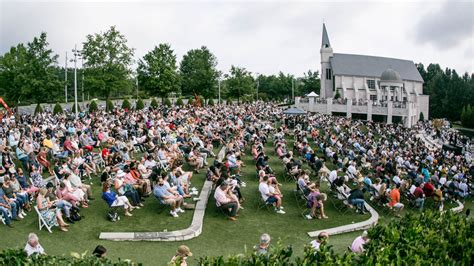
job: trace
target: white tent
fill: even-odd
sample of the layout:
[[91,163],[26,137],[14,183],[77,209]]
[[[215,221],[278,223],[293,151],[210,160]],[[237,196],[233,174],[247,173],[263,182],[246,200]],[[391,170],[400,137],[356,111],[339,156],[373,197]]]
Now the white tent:
[[309,97],[316,97],[320,96],[313,91],[311,92],[305,96]]

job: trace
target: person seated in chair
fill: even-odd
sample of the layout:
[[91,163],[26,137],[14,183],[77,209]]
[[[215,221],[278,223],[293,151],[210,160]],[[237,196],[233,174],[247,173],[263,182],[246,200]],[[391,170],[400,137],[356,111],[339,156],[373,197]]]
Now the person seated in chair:
[[231,188],[226,182],[222,182],[215,190],[214,197],[216,201],[216,206],[221,209],[224,213],[228,215],[228,219],[232,221],[236,221],[237,212],[239,208],[239,204],[237,200],[228,192]]
[[366,212],[365,207],[365,203],[364,196],[365,188],[360,189],[360,187],[356,187],[355,189],[351,190],[348,199],[349,204],[350,204],[357,207],[358,212],[361,214],[365,214]]
[[175,218],[179,217],[178,213],[184,213],[184,211],[181,207],[183,203],[183,197],[176,191],[171,188],[168,182],[165,182],[164,177],[160,176],[157,183],[154,188],[153,192],[155,196],[160,202],[162,204],[169,205],[171,208],[170,214]]
[[272,193],[270,191],[269,185],[270,183],[268,175],[265,175],[259,185],[259,190],[261,194],[261,196],[263,200],[266,204],[270,204],[275,206],[275,211],[280,214],[286,214],[283,210],[281,197],[277,197]]
[[131,212],[134,208],[131,204],[126,196],[119,196],[114,192],[110,190],[111,186],[112,185],[108,182],[104,182],[103,185],[103,190],[102,197],[109,207],[123,207],[125,211],[125,216],[132,216]]

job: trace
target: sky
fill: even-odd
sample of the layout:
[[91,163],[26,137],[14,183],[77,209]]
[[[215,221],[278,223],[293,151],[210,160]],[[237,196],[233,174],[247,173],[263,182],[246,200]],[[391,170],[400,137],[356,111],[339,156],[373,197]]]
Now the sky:
[[113,25],[128,39],[128,44],[135,49],[136,61],[160,43],[169,43],[180,61],[183,55],[189,50],[205,46],[217,57],[219,70],[226,74],[232,65],[243,67],[255,74],[276,74],[280,71],[298,76],[310,70],[315,71],[320,69],[320,50],[323,20],[326,24],[330,41],[335,53],[361,54],[406,59],[425,64],[438,63],[444,68],[449,67],[460,73],[474,73],[474,1],[445,0],[419,1],[401,0],[359,1],[353,0],[337,1],[198,1],[22,1],[0,0],[0,54],[7,52],[11,46],[30,41],[43,31],[47,33],[50,46],[59,56],[58,62],[63,66],[66,50],[70,54],[76,43],[80,47],[88,34],[103,32]]

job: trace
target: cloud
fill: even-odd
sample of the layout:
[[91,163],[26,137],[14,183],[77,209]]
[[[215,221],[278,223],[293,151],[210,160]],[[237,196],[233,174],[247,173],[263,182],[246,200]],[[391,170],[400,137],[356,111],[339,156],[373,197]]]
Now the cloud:
[[[179,61],[187,51],[205,45],[215,54],[219,62],[218,69],[226,73],[232,65],[243,67],[254,73],[275,74],[279,72],[301,75],[310,69],[315,71],[320,69],[319,53],[323,18],[326,23],[330,40],[335,53],[352,53],[408,59],[426,64],[439,63],[446,67],[455,68],[458,72],[473,71],[472,57],[466,57],[465,52],[472,43],[465,42],[456,49],[446,49],[433,45],[425,45],[415,36],[410,34],[426,21],[437,23],[439,8],[447,4],[436,2],[388,1],[384,3],[376,2],[348,1],[266,1],[262,0],[244,1],[155,1],[120,2],[91,0],[87,1],[12,1],[0,0],[0,54],[9,50],[11,46],[30,41],[42,31],[47,32],[51,50],[60,55],[59,63],[64,65],[64,54],[71,51],[75,43],[82,44],[87,34],[102,32],[113,24],[127,39],[130,46],[136,48],[135,59],[139,59],[156,45],[169,42]],[[458,21],[457,9],[450,7],[443,16]],[[463,40],[467,39],[466,30],[470,25],[465,21],[453,28],[463,28]]]
[[467,39],[474,38],[474,2],[470,1],[463,2],[459,1],[445,1],[438,9],[428,11],[421,19],[416,26],[415,31],[415,36],[418,42],[431,44],[439,48],[452,48],[456,47],[462,43]]

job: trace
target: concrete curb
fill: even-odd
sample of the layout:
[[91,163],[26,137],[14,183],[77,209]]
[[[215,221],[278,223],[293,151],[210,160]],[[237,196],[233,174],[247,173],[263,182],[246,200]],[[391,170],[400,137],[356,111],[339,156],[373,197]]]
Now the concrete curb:
[[167,232],[104,232],[100,233],[99,239],[103,240],[122,241],[179,241],[188,240],[199,236],[202,232],[203,221],[206,207],[212,188],[212,181],[205,181],[204,185],[200,194],[200,196],[195,208],[191,225],[185,229]]
[[368,229],[375,225],[378,222],[379,218],[379,214],[367,203],[365,203],[365,208],[370,212],[371,216],[368,220],[352,224],[349,224],[332,228],[321,230],[309,232],[307,233],[310,237],[314,238],[318,236],[321,232],[325,232],[329,234],[329,235],[333,235],[345,233],[362,230]]
[[[202,232],[203,222],[206,208],[209,197],[212,191],[213,182],[206,180],[202,188],[199,198],[200,199],[196,204],[191,225],[187,228],[179,230],[167,232],[101,232],[99,238],[103,240],[122,241],[182,241],[191,239],[199,236]],[[220,163],[224,159],[226,147],[224,145],[218,154],[217,159]]]

